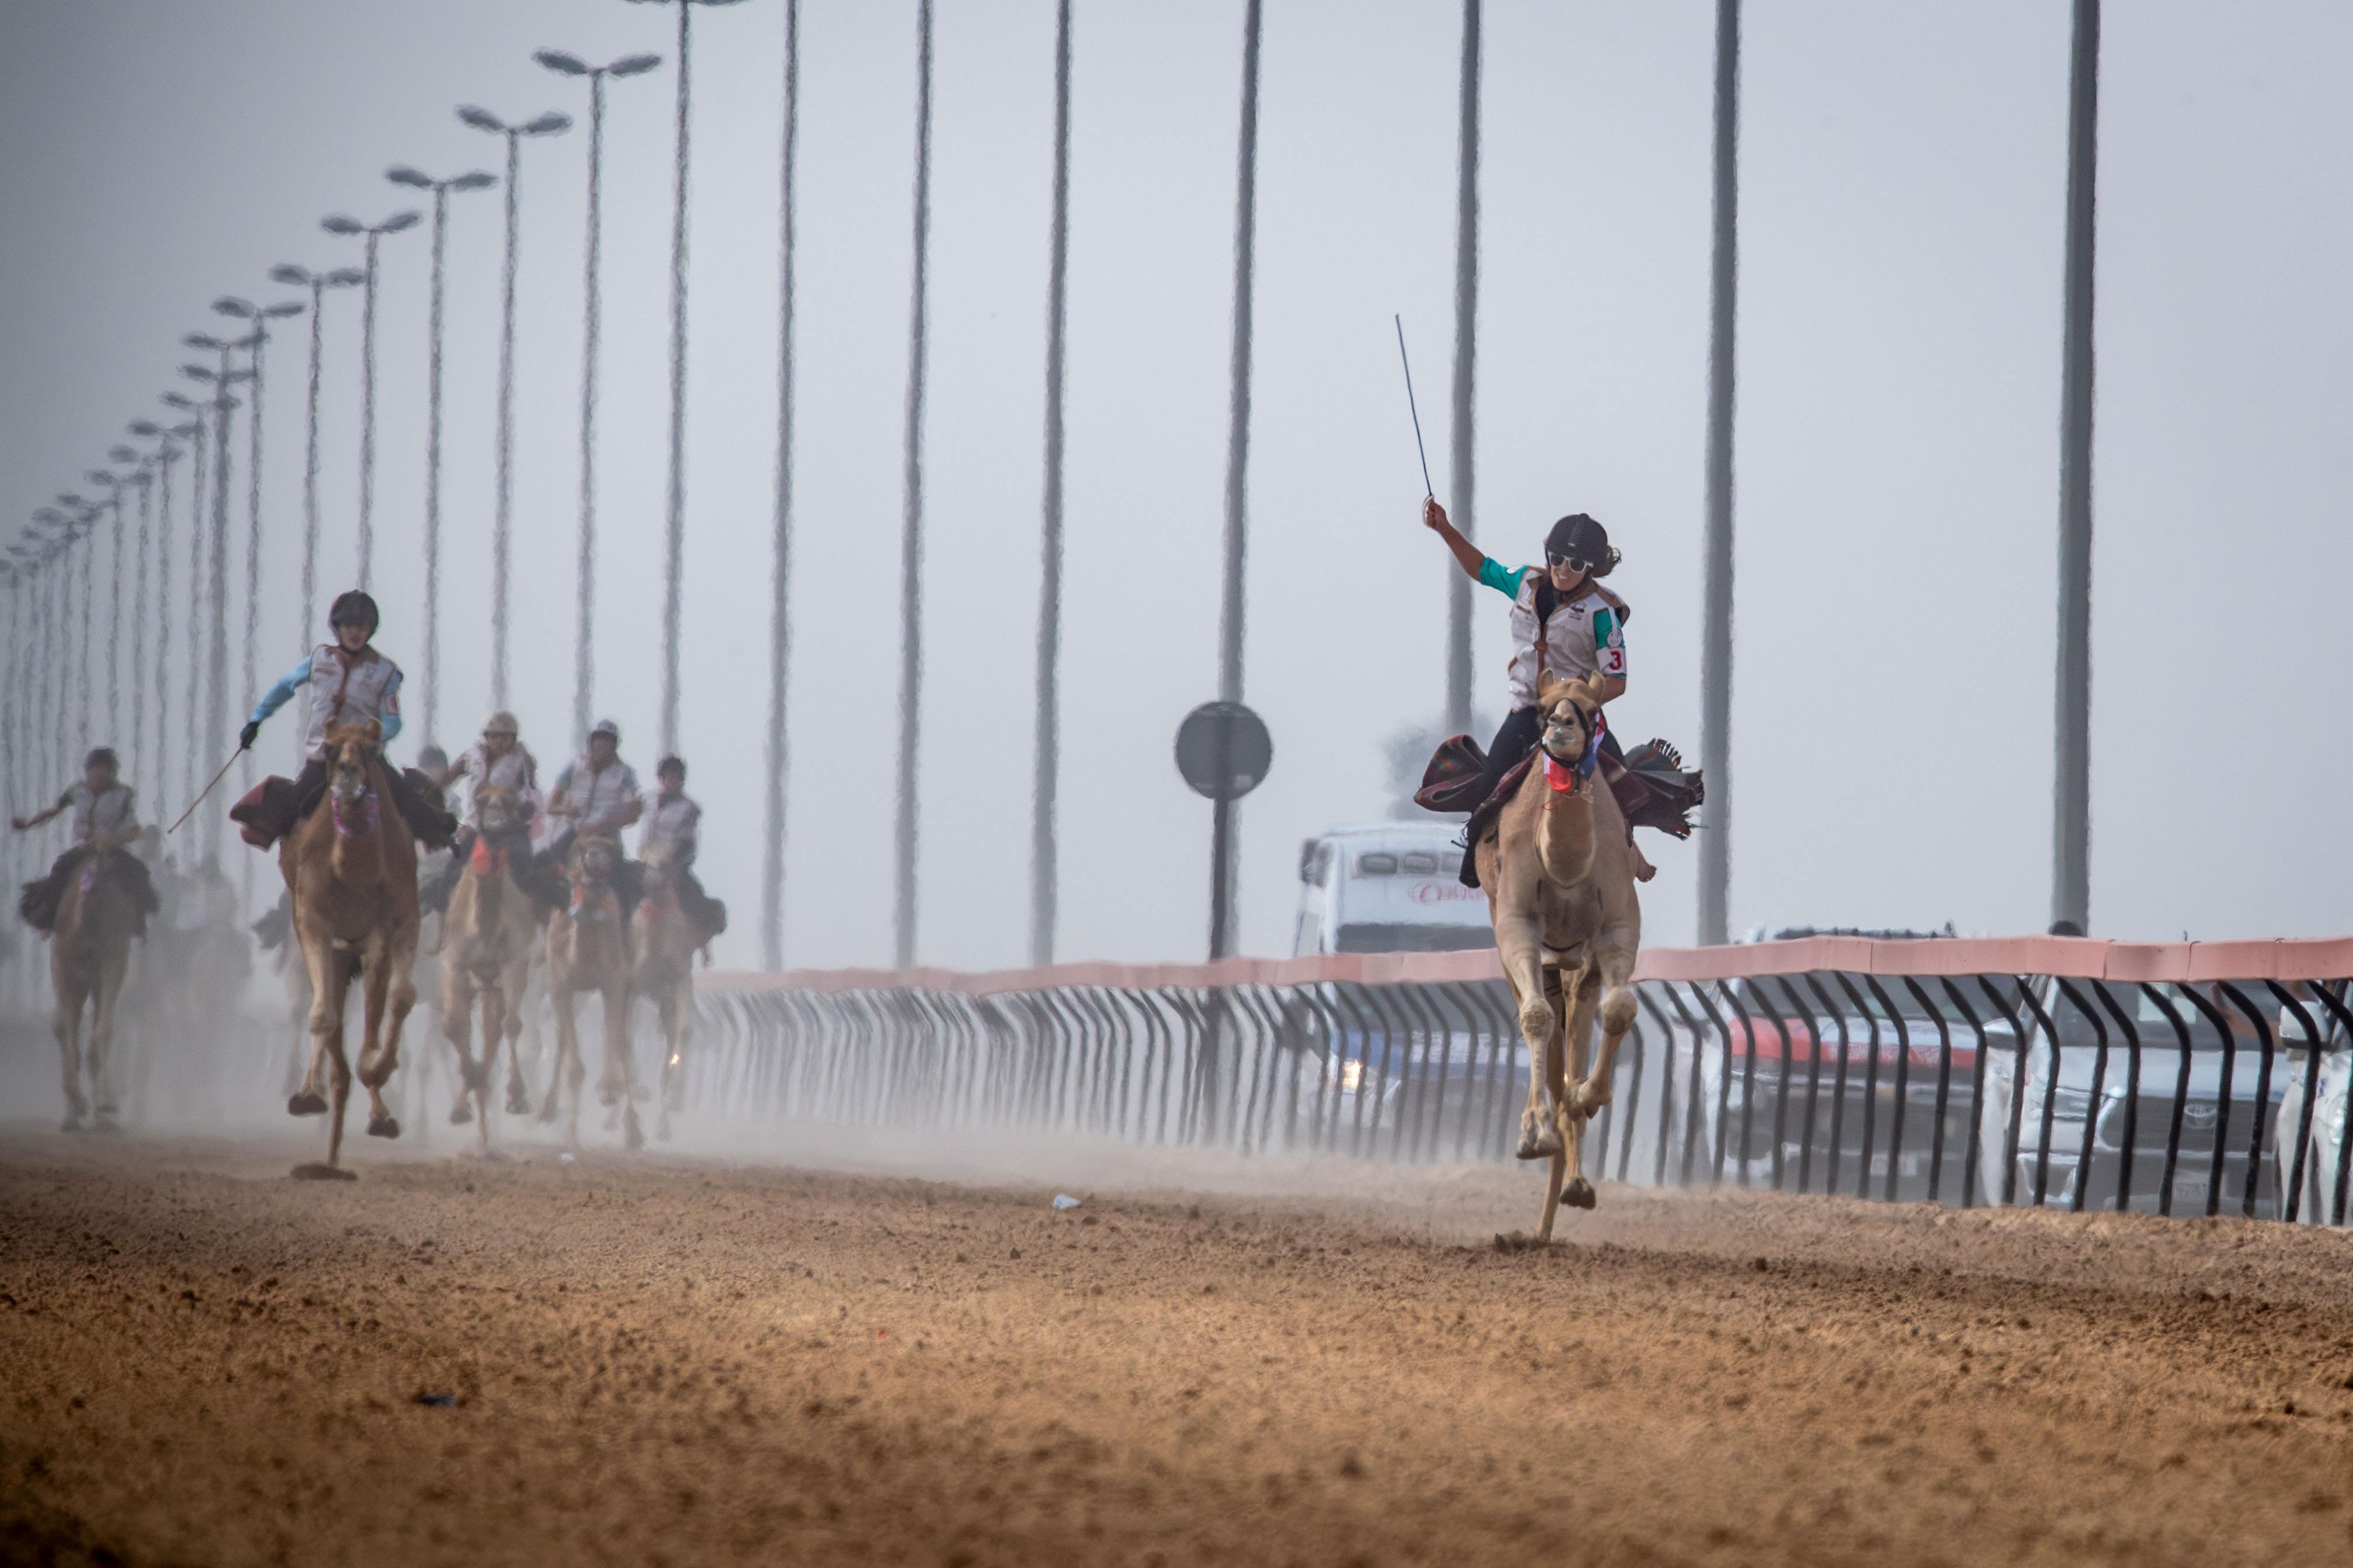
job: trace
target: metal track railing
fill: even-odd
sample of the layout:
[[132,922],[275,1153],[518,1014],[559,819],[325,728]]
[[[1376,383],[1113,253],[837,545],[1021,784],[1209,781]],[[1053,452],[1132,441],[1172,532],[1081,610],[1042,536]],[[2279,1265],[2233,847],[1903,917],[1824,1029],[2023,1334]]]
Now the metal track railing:
[[[1885,941],[1830,937],[1719,948],[1648,951],[1635,976],[1639,1012],[1583,1147],[1587,1175],[1646,1185],[1725,1185],[1901,1201],[2126,1209],[2346,1224],[2348,1193],[2348,1079],[2353,1079],[2353,941],[2141,945],[2062,939]],[[1029,1130],[1244,1152],[1324,1152],[1406,1163],[1508,1159],[1526,1093],[1529,1058],[1493,952],[1351,956],[1163,967],[1083,964],[979,975],[934,971],[705,974],[700,984],[691,1109],[911,1129]]]

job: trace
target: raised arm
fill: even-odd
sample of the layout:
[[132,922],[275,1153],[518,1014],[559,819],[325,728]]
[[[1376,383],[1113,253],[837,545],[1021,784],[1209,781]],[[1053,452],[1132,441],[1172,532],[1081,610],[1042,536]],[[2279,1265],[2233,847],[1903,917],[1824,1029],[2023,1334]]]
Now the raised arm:
[[1483,553],[1451,524],[1442,505],[1432,498],[1425,500],[1423,522],[1441,538],[1465,574],[1475,580],[1480,579],[1486,563]]
[[71,803],[71,793],[68,790],[52,805],[28,817],[11,817],[12,827],[19,831],[28,830],[46,824],[69,807]]
[[250,749],[258,738],[261,724],[291,700],[297,690],[310,680],[311,662],[307,657],[303,661],[279,679],[257,703],[240,734],[240,749]]

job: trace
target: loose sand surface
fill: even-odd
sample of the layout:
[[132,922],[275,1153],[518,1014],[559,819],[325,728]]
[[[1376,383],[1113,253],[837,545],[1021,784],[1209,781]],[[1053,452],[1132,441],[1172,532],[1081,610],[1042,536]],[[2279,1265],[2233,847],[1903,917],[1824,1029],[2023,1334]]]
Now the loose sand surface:
[[224,1564],[1958,1563],[2296,1564],[2353,1562],[2353,1236],[2242,1222],[1978,1212],[1608,1187],[1549,1251],[1499,1250],[1493,1234],[1533,1218],[1535,1177],[1521,1168],[1423,1170],[1160,1158],[1120,1172],[1064,1148],[1039,1152],[1034,1178],[1084,1192],[1083,1207],[1057,1214],[1049,1186],[592,1152],[567,1164],[545,1148],[492,1163],[357,1142],[355,1184],[288,1180],[312,1142],[69,1138],[19,1125],[0,1131],[0,1562]]

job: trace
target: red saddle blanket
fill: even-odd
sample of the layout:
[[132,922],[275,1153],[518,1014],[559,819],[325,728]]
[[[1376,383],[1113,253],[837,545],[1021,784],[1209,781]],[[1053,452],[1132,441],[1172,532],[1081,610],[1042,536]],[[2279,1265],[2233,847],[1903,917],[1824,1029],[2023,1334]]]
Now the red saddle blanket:
[[[1683,769],[1678,751],[1663,740],[1654,739],[1627,753],[1622,763],[1603,752],[1599,768],[1630,826],[1650,826],[1683,839],[1693,832],[1691,815],[1705,799],[1701,772]],[[1488,761],[1481,745],[1470,735],[1457,735],[1443,742],[1433,754],[1415,799],[1425,809],[1443,813],[1470,812],[1469,837],[1472,843],[1517,788],[1536,752],[1533,749],[1503,774],[1492,795],[1482,799],[1479,786]]]

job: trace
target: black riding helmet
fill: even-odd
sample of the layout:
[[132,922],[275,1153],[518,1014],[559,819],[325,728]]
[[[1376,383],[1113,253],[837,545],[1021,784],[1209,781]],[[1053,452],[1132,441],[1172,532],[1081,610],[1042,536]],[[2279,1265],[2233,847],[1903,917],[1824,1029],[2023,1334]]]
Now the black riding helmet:
[[331,606],[329,624],[332,630],[338,630],[347,625],[364,625],[371,638],[380,625],[380,616],[376,603],[364,591],[353,590],[339,595]]
[[1546,542],[1547,563],[1563,560],[1597,579],[1608,576],[1620,560],[1620,552],[1610,546],[1605,527],[1588,515],[1580,513],[1561,518],[1552,526]]

